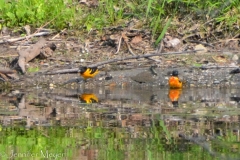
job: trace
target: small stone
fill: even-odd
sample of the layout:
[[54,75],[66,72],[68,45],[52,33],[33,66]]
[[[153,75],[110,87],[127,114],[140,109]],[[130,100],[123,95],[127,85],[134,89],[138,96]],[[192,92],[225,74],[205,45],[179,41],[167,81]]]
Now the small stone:
[[11,91],[13,92],[11,93],[15,95],[20,93],[20,91],[19,90],[18,90]]
[[224,50],[223,55],[229,56],[232,56],[234,54],[232,52],[225,51]]
[[180,45],[181,41],[177,38],[173,38],[173,40],[171,36],[171,38],[167,37],[164,39],[165,45],[165,47],[170,48],[172,47],[173,48],[177,47],[179,43]]
[[196,45],[194,49],[197,50],[201,50],[196,52],[198,53],[206,53],[207,52],[207,48],[205,47],[201,44],[197,45]]
[[220,81],[216,80],[214,80],[213,84],[220,84]]
[[42,66],[47,67],[49,66],[49,63],[43,63]]
[[190,84],[190,87],[195,87],[195,85],[194,84]]
[[54,88],[54,84],[50,83],[49,86],[50,88]]
[[175,38],[169,41],[169,42],[173,48],[177,46],[177,45],[181,43],[181,41],[177,38]]
[[80,59],[80,62],[84,62],[85,60],[84,59]]
[[233,61],[238,61],[239,59],[238,55],[234,54],[232,58]]

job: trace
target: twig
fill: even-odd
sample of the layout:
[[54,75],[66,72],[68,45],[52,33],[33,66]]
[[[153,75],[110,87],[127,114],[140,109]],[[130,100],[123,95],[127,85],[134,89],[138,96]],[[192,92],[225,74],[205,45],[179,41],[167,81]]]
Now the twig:
[[0,73],[1,80],[6,81],[8,81],[8,79],[6,75],[2,73]]
[[41,27],[36,30],[38,31],[36,31],[32,34],[28,36],[16,38],[15,39],[5,40],[0,41],[0,45],[1,44],[9,42],[11,43],[12,42],[21,41],[19,40],[24,40],[25,39],[26,40],[32,37],[39,36],[43,36],[51,34],[51,32],[42,32],[38,33],[41,29],[50,23],[57,18],[57,16],[55,17],[51,20],[45,24],[41,26]]
[[13,74],[17,72],[14,70],[12,70],[8,68],[4,68],[0,67],[0,73],[5,74]]
[[[158,47],[156,52],[157,54],[161,53],[162,49],[163,44],[162,46],[163,42],[163,41],[161,40]],[[156,60],[150,57],[149,57],[146,59],[152,60],[159,63],[162,61],[160,60]]]
[[50,39],[52,40],[56,38],[58,35],[59,37],[59,34],[64,32],[66,29],[67,28],[63,29],[60,33],[58,33],[53,37]]
[[119,51],[121,46],[122,36],[121,36],[119,40],[119,42],[117,50],[115,54],[117,54]]
[[233,37],[233,39],[237,39],[235,38],[238,37],[240,34],[239,33],[237,34]]
[[[133,59],[146,58],[156,56],[168,55],[173,54],[182,54],[191,53],[199,51],[202,51],[202,49],[198,49],[200,50],[187,51],[177,52],[161,53],[157,53],[141,55],[130,56],[122,58],[111,59],[106,61],[101,62],[90,65],[87,67],[95,67],[102,66],[102,65],[116,62],[121,61]],[[60,74],[71,73],[75,73],[79,72],[79,69],[77,68],[72,68],[74,69],[69,69],[61,70],[53,72],[47,73],[42,73],[48,75]]]
[[[228,68],[238,68],[238,66],[201,66],[203,67],[199,67],[204,70],[209,69],[215,69]],[[198,66],[197,68],[199,68]]]
[[12,55],[6,55],[0,56],[0,58],[6,58],[11,57],[15,57],[20,56],[18,54],[14,54]]
[[202,44],[206,46],[209,46],[213,48],[215,47],[211,44],[204,42],[203,42],[196,40],[189,40],[186,42],[197,43]]
[[191,53],[199,51],[202,51],[202,49],[197,50],[189,51],[175,52],[161,53],[155,54],[157,53],[147,54],[142,55],[130,56],[122,58],[111,59],[111,60],[101,62],[91,65],[88,66],[90,67],[95,67],[110,63],[116,62],[118,61],[122,61],[131,59],[135,59],[144,58],[156,56],[168,55],[173,54],[182,54]]
[[[77,73],[79,70],[79,68],[75,68],[71,69],[65,69],[53,72],[48,73],[44,73],[42,74],[49,75],[59,74],[72,73]],[[38,74],[39,74],[39,73],[35,73]],[[40,74],[41,74],[42,73],[40,73]]]
[[204,138],[205,137],[198,138],[200,137],[194,137],[186,136],[185,134],[181,134],[181,132],[179,136],[186,140],[188,140],[204,148],[210,155],[215,156],[217,155],[217,153],[211,150],[210,145]]
[[[53,21],[58,17],[60,16],[58,15],[56,15],[53,19],[41,26],[36,30],[34,34],[38,32],[44,27],[46,26]],[[60,12],[59,14],[61,14]]]
[[49,32],[39,32],[41,33],[36,33],[28,36],[16,38],[7,40],[1,40],[0,43],[1,44],[9,42],[9,43],[18,41],[26,39],[37,36],[42,36],[52,34]]
[[134,56],[136,55],[132,50],[130,46],[126,40],[125,42],[126,44],[130,53]]
[[161,40],[158,47],[157,51],[157,55],[158,54],[162,52],[163,44],[163,40]]

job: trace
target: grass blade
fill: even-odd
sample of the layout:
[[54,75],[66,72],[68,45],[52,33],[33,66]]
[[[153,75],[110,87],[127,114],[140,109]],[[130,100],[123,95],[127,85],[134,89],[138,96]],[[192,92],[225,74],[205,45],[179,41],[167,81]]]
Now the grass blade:
[[168,19],[168,20],[161,33],[157,40],[156,39],[155,45],[159,44],[160,40],[161,41],[165,34],[171,22],[172,18]]

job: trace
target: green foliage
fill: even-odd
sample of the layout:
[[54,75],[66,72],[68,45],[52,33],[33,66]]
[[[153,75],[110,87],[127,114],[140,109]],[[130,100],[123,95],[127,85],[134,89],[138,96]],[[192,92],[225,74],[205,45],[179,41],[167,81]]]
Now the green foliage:
[[54,23],[53,23],[49,26],[53,26],[56,28],[61,28],[66,27],[69,22],[73,20],[75,9],[73,6],[69,7],[67,7],[68,2],[70,5],[73,1],[69,0],[67,2],[63,0],[53,0],[49,1],[41,0],[15,0],[7,2],[2,0],[0,3],[1,3],[0,12],[0,19],[4,20],[5,25],[10,27],[17,26],[23,26],[27,24],[29,24],[33,26],[34,27],[38,27],[54,19]]
[[159,39],[156,41],[159,41],[166,31],[176,27],[166,22],[166,19],[172,19],[174,20],[186,18],[203,24],[207,21],[212,20],[217,24],[220,24],[223,28],[236,29],[240,24],[240,2],[237,0],[222,1],[216,0],[208,0],[204,1],[200,0],[181,0],[183,1],[175,0],[165,0],[157,1],[149,0],[145,1],[141,0],[124,1],[122,0],[118,1],[114,0],[104,0],[98,1],[98,4],[94,7],[79,3],[73,0],[53,0],[49,1],[43,0],[11,0],[13,1],[0,0],[0,27],[6,26],[10,27],[23,26],[27,24],[35,27],[39,27],[45,24],[49,23],[47,27],[58,29],[71,28],[85,30],[89,31],[93,29],[101,30],[103,28],[108,26],[119,25],[123,26],[130,20],[134,18],[146,23],[143,27],[151,29],[154,39]]
[[161,41],[165,34],[171,22],[171,19],[168,19],[168,20],[161,33],[155,43],[155,45],[156,45]]
[[39,67],[29,67],[27,71],[28,72],[38,72],[39,71]]
[[[221,138],[223,139],[218,139],[206,141],[211,147],[212,152],[217,152],[216,157],[211,155],[208,151],[204,150],[202,146],[194,144],[194,142],[184,141],[177,136],[171,134],[178,130],[165,125],[163,120],[158,120],[160,121],[153,122],[153,126],[149,127],[136,127],[140,130],[136,132],[128,132],[126,128],[107,127],[85,126],[88,128],[70,127],[46,127],[32,128],[29,130],[25,130],[24,127],[2,127],[0,134],[1,135],[0,146],[1,159],[9,159],[13,152],[15,153],[14,159],[73,159],[82,155],[86,152],[97,150],[96,159],[111,159],[115,160],[126,159],[162,159],[174,160],[177,159],[218,159],[217,155],[226,155],[231,154],[232,157],[239,157],[239,148],[240,146],[236,135],[230,131],[226,133],[228,135]],[[233,153],[233,146],[236,151]]]

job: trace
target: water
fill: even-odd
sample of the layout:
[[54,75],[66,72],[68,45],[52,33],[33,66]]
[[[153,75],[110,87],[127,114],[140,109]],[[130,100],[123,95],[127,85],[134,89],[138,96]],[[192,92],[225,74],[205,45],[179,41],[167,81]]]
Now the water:
[[122,160],[132,160],[139,159],[148,160],[203,159],[240,159],[240,150],[239,135],[240,91],[236,89],[224,89],[212,88],[173,90],[166,88],[141,87],[139,88],[116,88],[75,89],[32,89],[24,90],[2,91],[0,99],[1,111],[1,125],[0,132],[1,136],[0,145],[0,159],[92,159],[103,160],[107,159]]

